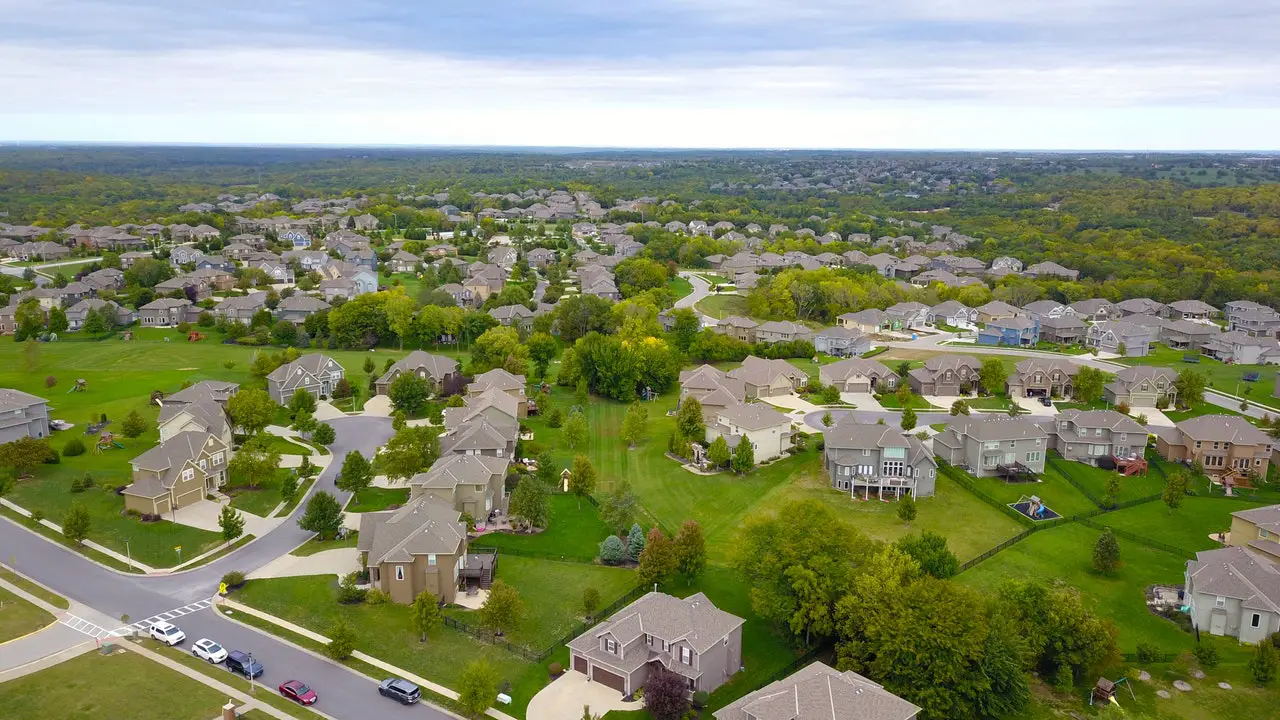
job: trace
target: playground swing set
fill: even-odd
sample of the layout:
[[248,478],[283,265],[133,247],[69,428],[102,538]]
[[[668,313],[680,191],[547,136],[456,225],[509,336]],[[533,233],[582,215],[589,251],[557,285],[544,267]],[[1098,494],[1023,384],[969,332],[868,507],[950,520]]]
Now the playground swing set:
[[99,454],[105,450],[120,449],[126,449],[123,445],[114,439],[113,433],[109,432],[105,432],[100,434],[98,441],[94,448],[94,454]]
[[1047,507],[1039,497],[1034,495],[1028,496],[1023,494],[1018,502],[1011,504],[1010,507],[1029,518],[1036,521],[1056,519],[1062,516]]

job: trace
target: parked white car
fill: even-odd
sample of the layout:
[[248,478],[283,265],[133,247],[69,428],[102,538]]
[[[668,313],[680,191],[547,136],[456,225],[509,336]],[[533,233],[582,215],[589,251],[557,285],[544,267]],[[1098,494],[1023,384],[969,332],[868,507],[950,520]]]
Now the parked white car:
[[186,636],[184,632],[172,624],[165,622],[159,622],[152,625],[149,630],[151,637],[170,646],[178,645],[186,640]]
[[197,657],[215,664],[221,663],[226,660],[228,654],[226,650],[217,643],[209,639],[205,638],[197,641],[192,645],[192,654]]

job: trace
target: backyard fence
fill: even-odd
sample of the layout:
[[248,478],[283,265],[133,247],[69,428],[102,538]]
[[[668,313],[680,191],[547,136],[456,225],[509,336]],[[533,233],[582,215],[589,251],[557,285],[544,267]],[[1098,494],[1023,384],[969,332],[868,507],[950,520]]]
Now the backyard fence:
[[1116,537],[1134,542],[1158,550],[1189,559],[1194,557],[1197,551],[1177,547],[1118,528],[1104,525],[1088,519],[1080,519],[1081,524],[1099,531],[1109,528]]

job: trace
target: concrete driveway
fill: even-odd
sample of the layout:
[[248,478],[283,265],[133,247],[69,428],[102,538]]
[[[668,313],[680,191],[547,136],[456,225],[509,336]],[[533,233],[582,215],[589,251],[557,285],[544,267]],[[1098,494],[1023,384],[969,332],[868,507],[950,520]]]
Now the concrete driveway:
[[584,705],[589,706],[592,714],[602,716],[613,710],[640,710],[644,705],[640,702],[624,703],[620,692],[598,683],[590,682],[584,674],[570,670],[547,686],[531,699],[526,712],[526,720],[565,720],[582,716]]
[[307,556],[284,555],[249,574],[249,578],[273,578],[314,575],[336,575],[341,576],[360,569],[359,554],[356,548],[340,548],[320,552]]
[[364,405],[362,414],[367,416],[376,417],[390,417],[393,412],[392,404],[388,396],[382,395],[376,395],[368,400]]
[[842,401],[853,404],[857,409],[870,412],[878,412],[886,410],[876,399],[873,393],[864,393],[842,392],[841,397]]
[[318,421],[323,422],[330,420],[348,417],[345,413],[327,401],[321,400],[317,402],[317,408],[314,414],[314,418]]

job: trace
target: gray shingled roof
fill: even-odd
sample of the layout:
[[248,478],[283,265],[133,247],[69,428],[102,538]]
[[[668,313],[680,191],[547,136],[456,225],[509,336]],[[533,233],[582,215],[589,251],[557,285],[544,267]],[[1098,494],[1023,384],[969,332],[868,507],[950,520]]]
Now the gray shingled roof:
[[497,368],[476,376],[467,388],[468,393],[478,393],[488,389],[511,390],[523,388],[526,384],[526,377],[522,375],[515,375],[501,368]]
[[790,424],[790,420],[787,416],[762,403],[744,404],[727,406],[718,412],[718,414],[737,426],[750,431]]
[[1193,440],[1227,442],[1246,445],[1268,445],[1272,442],[1271,438],[1240,416],[1216,415],[1205,415],[1184,420],[1174,425],[1178,430]]
[[451,454],[440,457],[426,472],[416,474],[410,480],[408,485],[429,488],[444,488],[451,489],[460,484],[469,485],[486,485],[494,474],[505,478],[510,459],[476,455],[474,456]]
[[1219,549],[1198,552],[1195,560],[1187,562],[1188,574],[1196,592],[1239,599],[1245,608],[1263,610],[1280,613],[1280,568],[1243,547],[1228,547]]
[[840,672],[820,662],[816,662],[791,675],[744,696],[714,713],[715,720],[911,720],[921,709],[886,690],[881,686],[852,671]]
[[393,511],[361,514],[357,550],[368,553],[368,565],[377,565],[386,562],[412,562],[414,555],[437,554],[452,554],[465,547],[466,526],[459,521],[460,515],[451,504],[432,496],[425,496]]
[[[606,633],[611,634],[623,645],[645,634],[670,642],[685,640],[700,654],[707,651],[743,623],[743,619],[719,609],[701,592],[682,599],[662,593],[650,592],[569,643],[570,647],[581,651],[594,650],[598,645],[598,639]],[[646,650],[644,660],[649,658]]]

